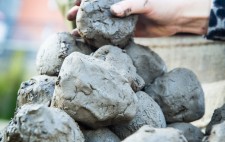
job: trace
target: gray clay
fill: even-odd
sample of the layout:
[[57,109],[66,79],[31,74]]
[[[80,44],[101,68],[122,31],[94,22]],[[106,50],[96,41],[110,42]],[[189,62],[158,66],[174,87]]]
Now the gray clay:
[[189,123],[175,123],[168,125],[168,127],[172,127],[181,131],[182,133],[183,131],[183,133],[186,138],[188,142],[201,142],[204,136],[204,135],[199,128],[196,127]]
[[225,121],[225,103],[223,106],[215,110],[212,117],[210,122],[209,123],[206,128],[206,134],[209,135],[211,130],[213,126],[213,125],[218,124],[224,121]]
[[84,137],[78,126],[70,116],[61,110],[60,110],[56,108],[50,108],[43,105],[31,104],[27,104],[21,107],[21,108],[6,128],[4,134],[4,136],[2,142],[84,142]]
[[90,127],[95,128],[103,126],[107,126],[113,124],[123,123],[125,121],[130,121],[135,116],[137,108],[137,97],[130,86],[129,81],[124,77],[114,68],[108,63],[90,56],[85,55],[77,52],[74,52],[66,58],[63,64],[57,81],[53,98],[52,102],[52,106],[57,107],[66,111],[72,117],[77,121]]
[[141,127],[138,131],[121,142],[188,142],[184,136],[183,136],[182,132],[176,129],[172,128],[154,128],[148,125],[144,125],[146,126]]
[[137,44],[133,43],[135,42],[130,42],[129,44],[125,49],[127,53],[131,58],[133,61],[135,68],[136,66],[137,72],[144,80],[146,84],[152,83],[154,80],[156,78],[163,75],[167,70],[167,68],[164,61],[154,52],[148,47]]
[[144,81],[136,72],[136,68],[135,68],[131,59],[126,53],[125,51],[115,46],[109,45],[105,45],[97,50],[93,55],[95,57],[109,63],[114,67],[120,72],[122,76],[126,77],[129,81],[131,85],[131,86],[135,92],[141,90],[144,86],[145,85]]
[[9,123],[5,129],[3,129],[2,134],[0,136],[0,142],[24,142],[20,135],[20,134],[19,132],[17,127],[16,129],[14,125],[17,125],[13,123],[15,123],[15,121],[13,118]]
[[51,76],[57,76],[60,70],[62,64],[65,58],[66,57],[71,53],[77,51],[75,52],[80,52],[84,54],[88,54],[88,55],[92,52],[90,48],[86,45],[79,39],[77,39],[69,33],[65,32],[60,32],[62,33],[57,33],[49,37],[41,46],[38,52],[36,62],[38,72],[42,75],[43,74]]
[[85,139],[85,142],[120,142],[120,139],[112,132],[108,129],[106,128],[99,128],[101,129],[93,130],[84,130],[82,131],[84,135]]
[[116,125],[109,128],[122,140],[136,132],[136,131],[144,125],[148,125],[153,127],[160,128],[166,127],[166,122],[163,114],[161,109],[157,103],[149,96],[145,93],[140,91],[141,92],[137,92],[136,94],[138,98],[138,109],[134,119],[127,124]]
[[23,105],[27,103],[31,103],[42,104],[46,106],[49,106],[51,102],[52,97],[54,92],[55,84],[57,77],[52,77],[44,75],[41,75],[33,77],[31,79],[22,83],[20,87],[18,92],[17,103],[17,107],[21,107]]
[[157,78],[152,84],[148,85],[145,89],[146,93],[150,95],[160,106],[165,116],[167,122],[171,123],[178,122],[191,122],[200,118],[204,115],[205,108],[204,99],[204,93],[202,89],[201,85],[197,78],[193,72],[187,69],[182,68],[178,68],[166,73],[162,76]]
[[120,18],[112,15],[110,11],[110,7],[111,5],[121,1],[122,0],[83,0],[81,3],[80,8],[77,15],[76,20],[77,27],[81,36],[82,37],[90,44],[98,48],[104,45],[115,45],[120,47],[124,47],[128,43],[132,36],[134,31],[137,20],[137,15],[131,15],[124,18]]
[[225,122],[223,121],[222,123],[214,125],[209,136],[205,139],[204,138],[203,142],[224,142],[225,140]]
[[1,132],[0,130],[0,142],[3,142],[4,136],[3,138],[3,134],[5,130],[4,128]]

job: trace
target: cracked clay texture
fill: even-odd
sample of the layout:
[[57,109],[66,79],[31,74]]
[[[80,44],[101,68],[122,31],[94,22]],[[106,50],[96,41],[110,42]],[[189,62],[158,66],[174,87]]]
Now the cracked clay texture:
[[183,68],[177,68],[163,75],[164,76],[159,77],[151,84],[147,86],[146,85],[145,92],[148,94],[158,103],[162,110],[165,116],[167,122],[171,123],[176,122],[191,122],[196,120],[200,118],[204,115],[205,110],[204,95],[201,85],[196,76],[193,72],[187,69]]
[[168,125],[168,127],[172,127],[179,130],[183,132],[184,135],[188,142],[201,142],[204,136],[204,134],[202,133],[200,128],[196,127],[193,125],[189,123],[186,123],[183,122],[179,123],[173,123]]
[[85,44],[85,43],[78,39],[74,37],[69,33],[65,32],[60,32],[55,34],[54,34],[48,38],[46,40],[41,46],[39,50],[37,55],[36,62],[37,70],[39,74],[43,75],[43,74],[51,76],[57,76],[60,70],[62,64],[64,60],[67,56],[73,52],[80,52],[88,55],[93,52],[92,51],[90,47],[86,45]]
[[111,5],[121,1],[122,0],[83,0],[81,3],[80,8],[77,14],[76,20],[76,24],[80,35],[90,44],[98,48],[104,45],[115,45],[121,47],[123,47],[127,45],[133,34],[137,20],[137,15],[131,15],[124,18],[120,18],[112,15],[110,11],[110,7]]
[[164,128],[166,127],[166,123],[164,115],[161,109],[157,103],[147,94],[144,92],[139,91],[136,94],[138,98],[138,109],[134,119],[127,124],[124,124],[112,126],[110,127],[113,132],[122,140],[136,132],[138,129],[145,125],[148,125],[152,127],[159,128]]
[[107,128],[98,128],[100,129],[92,130],[84,130],[82,131],[84,135],[85,139],[85,142],[120,142],[120,139],[117,137],[119,136],[117,136]]
[[23,106],[22,106],[15,116],[10,122],[8,126],[6,128],[1,142],[75,142],[84,142],[84,137],[77,124],[70,116],[61,110],[60,110],[56,108],[52,108],[41,105],[33,104],[27,104]]
[[109,63],[119,71],[121,75],[127,78],[130,83],[131,86],[134,91],[139,91],[144,87],[145,83],[143,79],[137,74],[136,68],[135,68],[131,59],[126,53],[126,51],[119,48],[115,46],[109,45],[105,45],[97,50],[93,55],[93,56],[106,62]]
[[148,125],[144,125],[146,126],[143,126],[135,133],[124,140],[121,142],[188,142],[182,133],[182,132],[176,129],[172,128],[154,128]]
[[89,56],[76,52],[74,52],[66,58],[62,66],[55,89],[52,102],[52,106],[62,109],[68,113],[72,117],[77,121],[81,123],[90,127],[95,128],[126,122],[131,120],[135,116],[137,108],[137,97],[136,95],[130,86],[129,81],[124,77],[113,67],[108,63],[94,57]]
[[50,105],[53,94],[54,93],[55,83],[57,79],[57,77],[52,77],[44,75],[40,75],[38,76],[32,77],[31,79],[22,83],[18,91],[17,103],[17,107],[21,107],[23,105],[27,103],[44,104],[42,105],[48,106]]
[[225,103],[222,107],[215,109],[212,117],[209,123],[206,127],[206,134],[209,135],[212,129],[213,125],[215,125],[223,122],[224,120],[225,122]]
[[222,122],[214,125],[213,126],[209,136],[204,140],[201,142],[224,142],[225,138],[225,123],[223,120]]
[[126,52],[131,58],[135,67],[136,67],[137,72],[144,80],[146,85],[153,82],[157,77],[161,76],[168,71],[165,63],[160,57],[160,56],[153,51],[148,47],[137,44],[133,43],[135,42],[131,42],[125,47]]

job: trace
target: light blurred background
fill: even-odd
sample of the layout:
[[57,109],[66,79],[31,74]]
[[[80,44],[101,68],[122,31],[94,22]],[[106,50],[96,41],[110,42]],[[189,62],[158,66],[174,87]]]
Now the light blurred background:
[[[37,51],[42,42],[50,35],[57,32],[65,31],[69,31],[65,23],[65,21],[57,5],[55,0],[0,0],[0,130],[13,116],[15,110],[17,93],[19,87],[22,81],[28,80],[30,78],[35,75],[37,75],[35,65],[35,60]],[[61,0],[62,2],[66,0]]]

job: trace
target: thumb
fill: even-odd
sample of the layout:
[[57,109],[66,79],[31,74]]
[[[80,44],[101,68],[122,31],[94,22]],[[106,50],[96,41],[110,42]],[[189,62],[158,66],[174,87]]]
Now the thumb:
[[131,14],[138,14],[145,13],[145,12],[147,8],[146,8],[149,2],[149,0],[122,0],[122,1],[115,4],[111,6],[110,10],[115,16],[122,17],[127,16]]

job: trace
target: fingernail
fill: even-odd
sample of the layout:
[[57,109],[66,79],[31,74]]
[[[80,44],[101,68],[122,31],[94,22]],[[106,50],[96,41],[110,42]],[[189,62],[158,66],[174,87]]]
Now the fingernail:
[[118,4],[114,4],[116,5],[112,5],[110,9],[113,14],[118,16],[122,16],[123,14],[123,8]]

